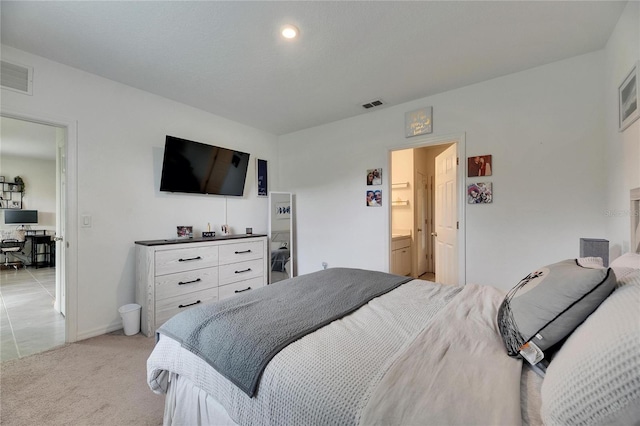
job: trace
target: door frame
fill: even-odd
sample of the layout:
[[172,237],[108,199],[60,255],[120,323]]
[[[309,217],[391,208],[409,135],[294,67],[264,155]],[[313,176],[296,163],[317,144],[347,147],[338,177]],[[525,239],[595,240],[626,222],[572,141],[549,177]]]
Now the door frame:
[[389,171],[387,175],[389,177],[384,185],[386,193],[389,194],[387,206],[387,245],[388,243],[387,271],[391,271],[392,223],[392,208],[390,195],[392,190],[391,181],[392,172],[391,167],[391,160],[392,152],[401,150],[421,148],[429,146],[441,145],[449,143],[456,143],[458,161],[457,176],[457,213],[459,225],[457,237],[458,251],[457,250],[458,272],[458,281],[459,285],[466,285],[466,279],[466,167],[466,133],[461,133],[422,137],[414,137],[408,143],[391,147],[388,148],[386,167]]
[[65,150],[66,154],[66,179],[65,234],[62,243],[65,253],[65,264],[56,266],[65,268],[65,294],[65,342],[70,343],[77,341],[78,317],[78,230],[77,199],[77,121],[67,118],[2,108],[0,115],[4,117],[62,128],[66,130]]

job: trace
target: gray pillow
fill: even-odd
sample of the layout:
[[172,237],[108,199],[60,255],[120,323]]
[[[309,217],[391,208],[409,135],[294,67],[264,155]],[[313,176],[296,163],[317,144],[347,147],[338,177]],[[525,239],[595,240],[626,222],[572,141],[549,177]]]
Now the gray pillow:
[[587,318],[614,289],[616,284],[615,275],[611,269],[583,267],[579,265],[576,259],[570,259],[540,268],[527,276],[508,293],[499,310],[497,319],[502,338],[510,356],[518,356],[520,348],[524,343],[531,341],[543,351],[549,348],[566,337]]

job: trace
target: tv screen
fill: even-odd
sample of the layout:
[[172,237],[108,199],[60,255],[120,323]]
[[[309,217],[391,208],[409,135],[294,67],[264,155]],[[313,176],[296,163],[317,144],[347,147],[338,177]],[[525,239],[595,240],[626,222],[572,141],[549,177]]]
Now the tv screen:
[[238,196],[243,195],[250,154],[166,135],[165,147],[160,187],[160,191],[169,192],[193,193]]
[[33,224],[38,223],[38,210],[29,210],[9,209],[5,210],[4,218],[5,224]]

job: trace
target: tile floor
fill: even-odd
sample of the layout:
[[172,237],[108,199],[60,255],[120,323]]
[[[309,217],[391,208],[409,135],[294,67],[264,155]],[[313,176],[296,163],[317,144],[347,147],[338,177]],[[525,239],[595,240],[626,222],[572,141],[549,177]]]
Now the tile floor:
[[0,271],[0,361],[23,357],[44,351],[63,344],[65,340],[64,329],[65,325],[64,317],[53,309],[55,289],[55,268],[47,268],[37,269],[28,267],[17,270],[9,269]]

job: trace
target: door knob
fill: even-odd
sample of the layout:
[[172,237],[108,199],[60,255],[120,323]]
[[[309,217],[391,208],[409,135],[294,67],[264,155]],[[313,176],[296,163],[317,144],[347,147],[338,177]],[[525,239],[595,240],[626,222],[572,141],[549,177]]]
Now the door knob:
[[54,237],[52,239],[57,242],[58,241],[63,241],[63,238],[58,236]]
[[435,237],[437,237],[437,232],[432,232],[431,235]]
[[418,232],[422,232],[422,229],[420,228],[417,229]]

